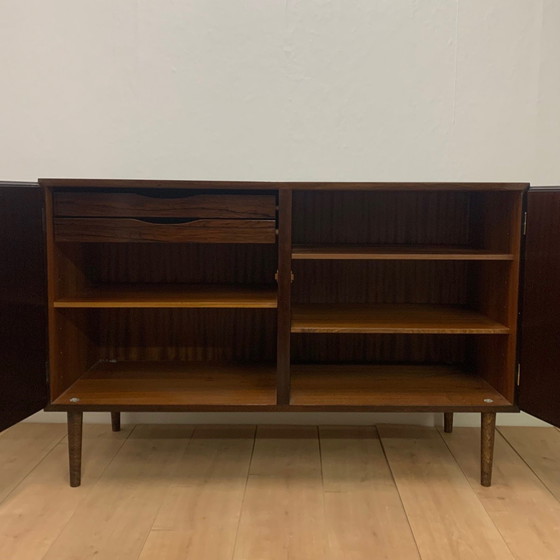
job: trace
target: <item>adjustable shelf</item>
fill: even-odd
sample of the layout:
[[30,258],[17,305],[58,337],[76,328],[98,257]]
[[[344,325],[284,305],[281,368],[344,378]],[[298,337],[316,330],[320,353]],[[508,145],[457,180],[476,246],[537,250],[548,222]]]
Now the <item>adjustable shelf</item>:
[[433,246],[411,245],[350,245],[340,244],[338,245],[294,245],[292,253],[292,259],[297,260],[449,260],[472,261],[511,261],[515,256],[511,253],[503,253],[482,249],[471,248],[462,246]]
[[55,308],[277,308],[277,302],[276,289],[266,286],[218,285],[145,284],[109,284],[88,288],[77,296],[69,297],[61,297],[55,300],[53,304]]
[[509,334],[510,328],[474,310],[459,306],[425,304],[421,305],[411,304],[299,304],[293,306],[291,332],[296,333],[399,333],[422,334]]
[[512,407],[511,403],[478,374],[458,367],[435,365],[360,365],[337,364],[292,365],[291,404],[295,406],[354,406],[373,407],[386,410],[407,408],[419,410],[434,410],[450,408],[463,410],[499,407]]
[[193,362],[171,361],[134,361],[114,362],[100,361],[92,367],[53,402],[55,406],[73,404],[98,407],[117,406],[122,409],[138,406],[155,408],[165,406],[263,406],[276,404],[275,376],[276,372],[275,364]]

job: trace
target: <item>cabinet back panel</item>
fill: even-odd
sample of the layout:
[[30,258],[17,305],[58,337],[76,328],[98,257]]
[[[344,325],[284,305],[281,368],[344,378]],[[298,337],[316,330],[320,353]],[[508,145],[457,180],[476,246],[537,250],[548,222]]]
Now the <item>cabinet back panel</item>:
[[510,252],[517,256],[519,255],[519,235],[523,196],[523,193],[507,192],[478,192],[470,194],[472,198],[471,209],[471,222],[470,226],[472,244],[489,250]]
[[168,244],[154,245],[130,245],[123,247],[112,244],[103,244],[97,247],[97,258],[100,282],[112,282],[224,283],[272,283],[277,266],[276,248],[272,246],[237,244],[228,246],[211,244],[173,246]]
[[276,358],[276,315],[274,310],[199,309],[108,309],[97,311],[98,324],[97,339],[99,350],[99,359],[125,361],[150,360],[223,361],[274,362]]
[[471,205],[471,194],[466,192],[305,192],[294,192],[294,244],[425,244],[468,245],[470,241],[469,233]]
[[198,244],[194,245],[164,244],[60,244],[58,248],[58,261],[60,270],[58,290],[58,296],[73,296],[88,284],[111,283],[184,283],[197,284],[201,283],[218,284],[274,284],[274,277],[277,267],[277,252],[274,246],[238,244]]
[[433,303],[462,305],[468,303],[468,288],[469,270],[473,265],[463,261],[293,261],[292,268],[294,272],[293,293],[293,301],[297,303]]
[[473,362],[469,336],[461,335],[408,335],[328,334],[292,334],[292,363],[407,363],[430,364],[466,364]]

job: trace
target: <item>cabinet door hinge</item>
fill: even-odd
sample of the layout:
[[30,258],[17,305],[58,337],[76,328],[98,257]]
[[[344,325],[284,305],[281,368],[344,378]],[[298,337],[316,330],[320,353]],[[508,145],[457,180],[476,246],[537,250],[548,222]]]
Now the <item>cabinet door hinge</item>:
[[51,384],[50,383],[50,366],[49,361],[46,361],[45,363],[46,379],[47,385]]
[[521,366],[518,362],[517,367],[517,378],[516,383],[518,387],[520,384]]
[[522,235],[525,236],[527,232],[527,212],[525,211],[523,216]]

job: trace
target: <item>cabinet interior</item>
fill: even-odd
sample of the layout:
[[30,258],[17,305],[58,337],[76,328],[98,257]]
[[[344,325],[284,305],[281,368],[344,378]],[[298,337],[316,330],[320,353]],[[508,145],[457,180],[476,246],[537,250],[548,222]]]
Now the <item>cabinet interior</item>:
[[[54,405],[67,406],[74,402],[91,409],[112,406],[122,408],[175,407],[185,409],[256,407],[273,410],[277,405],[277,382],[287,374],[291,387],[289,405],[296,409],[326,408],[480,410],[510,406],[514,402],[517,325],[517,307],[522,199],[521,191],[438,190],[318,191],[294,190],[291,223],[278,216],[278,227],[291,228],[293,244],[289,247],[293,276],[289,306],[289,360],[278,356],[277,341],[282,338],[277,283],[279,244],[251,238],[249,242],[175,242],[99,242],[98,237],[81,240],[73,229],[71,242],[50,232],[51,338],[51,395]],[[65,191],[67,207],[72,205],[72,189]],[[111,214],[112,229],[121,219]],[[158,227],[167,223],[158,217]]]

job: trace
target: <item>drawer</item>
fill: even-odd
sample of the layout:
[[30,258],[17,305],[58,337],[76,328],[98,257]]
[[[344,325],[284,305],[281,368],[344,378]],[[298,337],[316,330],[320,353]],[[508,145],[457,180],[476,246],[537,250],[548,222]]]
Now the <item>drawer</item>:
[[165,242],[188,243],[275,243],[276,239],[275,221],[246,219],[240,220],[214,219],[197,219],[171,223],[161,223],[139,219],[127,218],[55,218],[54,223],[55,241],[60,242]]
[[54,216],[83,217],[158,217],[252,219],[266,218],[274,219],[276,211],[276,197],[272,194],[190,194],[183,191],[169,197],[160,197],[139,193],[120,193],[54,192]]

